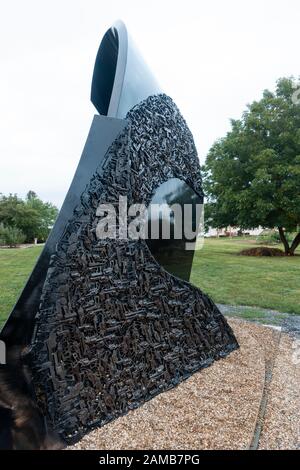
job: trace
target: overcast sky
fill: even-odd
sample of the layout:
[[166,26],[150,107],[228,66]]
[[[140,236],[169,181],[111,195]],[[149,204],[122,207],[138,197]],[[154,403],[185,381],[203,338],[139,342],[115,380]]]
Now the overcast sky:
[[300,76],[300,0],[150,0],[0,0],[0,159],[0,193],[16,192],[23,197],[29,189],[36,191],[39,196],[60,206],[71,181],[83,148],[95,110],[89,100],[91,79],[95,57],[102,36],[114,21],[122,19],[165,92],[172,97],[180,108],[194,135],[200,159],[202,163],[210,147],[217,138],[222,137],[230,128],[230,118],[239,118],[247,103],[260,97],[264,88],[274,89],[276,80],[283,76]]

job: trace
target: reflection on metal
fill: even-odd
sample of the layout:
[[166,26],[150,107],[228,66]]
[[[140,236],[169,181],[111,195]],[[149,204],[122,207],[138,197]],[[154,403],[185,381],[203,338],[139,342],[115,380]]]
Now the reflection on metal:
[[[154,257],[165,270],[174,275],[189,282],[194,254],[194,250],[187,248],[196,242],[201,213],[197,213],[197,209],[201,208],[203,203],[203,197],[197,194],[187,183],[177,178],[170,178],[156,189],[148,209],[148,227],[149,239],[147,239],[147,244]],[[156,240],[152,234],[154,232],[153,228],[158,230],[159,236]],[[193,232],[197,234],[192,238],[186,236],[188,232]],[[188,213],[188,208],[191,208],[191,214]]]
[[129,110],[149,96],[161,93],[160,87],[132,40],[124,24],[119,20],[105,34],[101,42],[96,59],[92,81],[91,100],[99,113],[110,117],[125,118]]
[[[101,44],[96,61],[92,87],[92,101],[103,116],[95,116],[82,156],[59,216],[41,255],[1,334],[7,346],[7,365],[0,368],[0,404],[3,391],[1,384],[17,367],[22,375],[26,363],[31,373],[31,401],[46,418],[48,424],[69,442],[79,438],[89,429],[102,425],[144,402],[157,394],[174,386],[194,372],[225,356],[238,346],[230,327],[213,302],[198,289],[180,278],[188,279],[193,253],[184,254],[183,273],[170,269],[173,262],[160,264],[159,249],[143,240],[122,240],[98,239],[95,234],[98,221],[97,208],[101,203],[111,203],[117,206],[120,195],[128,197],[128,204],[141,203],[148,205],[167,196],[166,187],[177,187],[172,197],[180,203],[203,199],[198,159],[192,136],[176,105],[161,91],[128,37],[125,26],[119,23],[107,32]],[[177,255],[171,239],[170,259]],[[23,391],[18,389],[17,397],[21,400]]]

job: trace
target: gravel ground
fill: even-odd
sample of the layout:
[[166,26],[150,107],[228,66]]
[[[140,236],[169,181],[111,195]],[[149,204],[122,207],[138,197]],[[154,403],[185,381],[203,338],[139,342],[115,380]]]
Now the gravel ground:
[[229,322],[234,330],[240,345],[240,350],[234,352],[226,358],[214,363],[211,367],[198,372],[174,389],[161,394],[137,409],[100,428],[89,433],[79,442],[68,449],[116,449],[120,450],[131,449],[242,449],[300,449],[300,340],[278,329],[231,318]]
[[259,449],[300,449],[300,340],[283,334],[280,341],[279,348],[274,367],[269,392],[269,397],[263,426],[259,444]]
[[261,324],[274,325],[280,326],[284,331],[300,337],[300,315],[269,309],[257,307],[249,306],[233,305],[221,304],[217,304],[218,307],[223,314],[230,317],[239,318],[247,320]]
[[214,363],[214,365],[194,375],[174,389],[161,394],[134,411],[88,434],[79,443],[69,448],[78,449],[209,449],[246,449],[250,447],[260,410],[260,406],[264,391],[266,360],[270,360],[275,353],[279,332],[274,329],[231,318],[230,323],[233,328],[241,347],[226,358]]

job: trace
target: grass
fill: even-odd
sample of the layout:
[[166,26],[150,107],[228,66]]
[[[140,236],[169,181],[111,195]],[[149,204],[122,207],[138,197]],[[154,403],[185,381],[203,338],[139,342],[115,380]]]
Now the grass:
[[[273,309],[283,312],[300,313],[300,256],[290,257],[254,257],[238,256],[238,252],[245,248],[253,246],[253,240],[219,238],[221,239],[206,239],[203,248],[195,253],[191,281],[212,297],[215,302],[236,305],[246,305]],[[0,249],[0,324],[4,322],[17,299],[43,247],[36,246],[24,249]],[[249,317],[258,315],[249,311]]]
[[245,319],[251,320],[256,319],[254,320],[261,319],[265,319],[266,315],[264,312],[260,311],[255,309],[255,310],[254,310],[247,309],[238,311],[240,310],[235,311],[235,314],[244,318]]
[[21,292],[32,269],[42,249],[43,248],[39,246],[22,249],[0,249],[0,328],[6,319]]
[[253,321],[264,324],[281,325],[287,317],[287,313],[279,313],[275,315],[273,314],[269,314],[267,310],[262,311],[255,307],[251,307],[251,309],[248,307],[242,307],[240,308],[236,307],[230,312],[226,313],[227,316],[241,318],[245,320]]
[[[237,238],[229,239],[219,238],[221,239],[206,239],[203,248],[195,253],[191,281],[212,297],[215,302],[236,305],[244,305],[268,308],[284,312],[300,313],[300,256],[290,257],[256,257],[238,256],[238,252],[247,247],[253,247],[254,240]],[[300,254],[299,248],[296,254]]]

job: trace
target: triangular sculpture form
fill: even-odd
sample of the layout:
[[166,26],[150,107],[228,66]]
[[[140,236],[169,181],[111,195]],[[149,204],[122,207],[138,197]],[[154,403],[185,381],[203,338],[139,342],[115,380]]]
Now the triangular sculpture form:
[[94,427],[102,425],[136,407],[157,394],[175,386],[190,375],[236,349],[238,345],[230,327],[218,309],[208,297],[188,282],[194,253],[183,249],[182,240],[156,241],[98,238],[96,233],[99,220],[97,209],[102,202],[118,205],[120,196],[127,196],[128,204],[141,203],[149,206],[160,189],[166,186],[169,199],[182,204],[193,198],[199,202],[203,201],[199,163],[191,133],[174,102],[162,92],[128,36],[125,26],[118,21],[103,37],[96,60],[92,86],[92,101],[101,115],[95,115],[78,168],[57,220],[39,259],[1,334],[7,348],[7,364],[1,367],[2,376],[7,377],[13,368],[23,370],[25,364],[31,376],[28,392],[49,425],[68,442],[72,442]]

